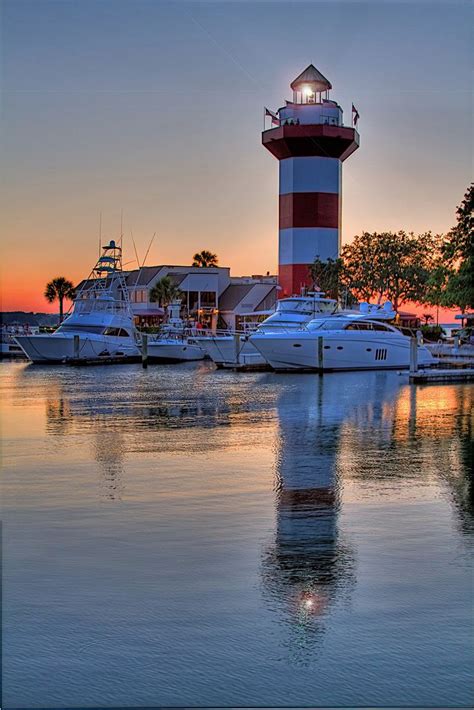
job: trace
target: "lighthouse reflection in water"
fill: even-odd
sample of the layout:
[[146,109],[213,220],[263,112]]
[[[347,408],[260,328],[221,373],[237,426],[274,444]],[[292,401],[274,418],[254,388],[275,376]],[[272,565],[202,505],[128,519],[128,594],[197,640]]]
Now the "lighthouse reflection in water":
[[341,439],[346,421],[362,418],[371,420],[371,429],[375,439],[390,438],[391,428],[390,405],[396,395],[398,381],[371,372],[363,381],[370,391],[364,393],[358,388],[343,388],[337,377],[309,378],[305,387],[289,375],[283,385],[277,408],[279,425],[276,440],[275,483],[275,507],[276,515],[274,539],[264,549],[262,567],[263,593],[268,603],[275,612],[279,623],[284,620],[289,630],[287,640],[292,661],[306,664],[318,656],[322,645],[317,641],[324,633],[329,615],[337,608],[348,603],[355,584],[356,564],[355,550],[339,523],[342,490]]

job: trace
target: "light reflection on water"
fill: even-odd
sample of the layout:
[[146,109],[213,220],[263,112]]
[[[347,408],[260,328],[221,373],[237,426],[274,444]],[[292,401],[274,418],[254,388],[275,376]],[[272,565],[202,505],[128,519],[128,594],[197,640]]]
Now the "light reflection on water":
[[[394,373],[353,373],[319,376],[218,373],[205,363],[175,367],[45,368],[2,363],[2,389],[5,545],[4,582],[4,699],[7,706],[116,705],[468,705],[471,697],[470,665],[474,659],[471,634],[473,500],[472,495],[472,388],[463,385],[412,387]],[[30,671],[26,680],[21,666],[26,662]]]

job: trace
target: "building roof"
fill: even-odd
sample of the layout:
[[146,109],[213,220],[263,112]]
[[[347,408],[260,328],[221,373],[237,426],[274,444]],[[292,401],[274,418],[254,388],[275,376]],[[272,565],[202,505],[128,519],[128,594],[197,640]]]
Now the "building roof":
[[141,267],[141,269],[137,269],[129,272],[126,277],[127,286],[132,287],[139,287],[148,286],[151,281],[155,279],[163,267],[161,266],[151,266],[147,267]]
[[311,88],[315,91],[325,91],[331,89],[332,86],[328,79],[326,79],[312,63],[290,84],[291,89],[295,91],[300,90],[303,85],[311,85]]
[[129,287],[151,287],[160,278],[164,276],[171,276],[176,286],[183,281],[185,277],[191,274],[216,274],[229,271],[229,267],[200,267],[173,265],[158,265],[154,266],[142,267],[129,272],[126,277],[126,282]]
[[256,311],[266,310],[268,308],[268,304],[274,302],[276,299],[276,295],[277,291],[276,286],[272,286],[272,287],[265,295],[255,308]]
[[178,286],[187,278],[188,274],[189,273],[184,273],[174,272],[170,271],[165,275],[170,278],[173,283],[173,285],[177,287]]
[[224,291],[219,298],[219,310],[224,311],[232,311],[253,288],[255,284],[230,284]]

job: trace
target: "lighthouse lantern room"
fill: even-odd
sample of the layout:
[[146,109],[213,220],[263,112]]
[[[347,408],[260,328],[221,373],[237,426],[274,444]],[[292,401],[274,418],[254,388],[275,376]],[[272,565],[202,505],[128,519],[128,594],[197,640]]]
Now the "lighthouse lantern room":
[[341,236],[342,162],[359,147],[359,136],[354,126],[344,126],[342,108],[328,97],[332,84],[311,64],[292,82],[293,100],[285,102],[285,106],[279,109],[276,114],[266,111],[272,118],[272,127],[262,133],[262,143],[279,161],[279,271],[280,297],[301,293],[302,288],[310,286],[311,282],[309,267],[316,257],[322,260],[339,258]]

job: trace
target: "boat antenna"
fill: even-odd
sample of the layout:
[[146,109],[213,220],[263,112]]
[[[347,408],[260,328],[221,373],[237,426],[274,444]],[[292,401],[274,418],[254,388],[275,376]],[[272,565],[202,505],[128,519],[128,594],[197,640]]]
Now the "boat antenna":
[[149,252],[156,235],[156,230],[153,234],[151,239],[147,250],[145,254],[144,260],[142,266],[144,266],[146,262]]
[[123,245],[123,208],[121,208],[120,223],[120,246],[122,249]]
[[139,270],[141,267],[135,241],[134,239],[132,230],[130,230],[131,234],[132,241],[135,253],[136,260],[138,268]]
[[132,232],[131,230],[131,235],[134,248],[137,262],[138,266],[138,270],[137,277],[135,282],[135,286],[138,284],[141,274],[146,262],[147,257],[149,253],[151,247],[156,235],[156,232],[153,234],[149,244],[143,261],[141,265],[140,264],[136,247]]
[[101,249],[102,229],[102,211],[100,211],[99,218],[99,233],[98,237],[99,241],[98,246],[99,247],[98,252],[98,258],[100,258],[101,254]]

